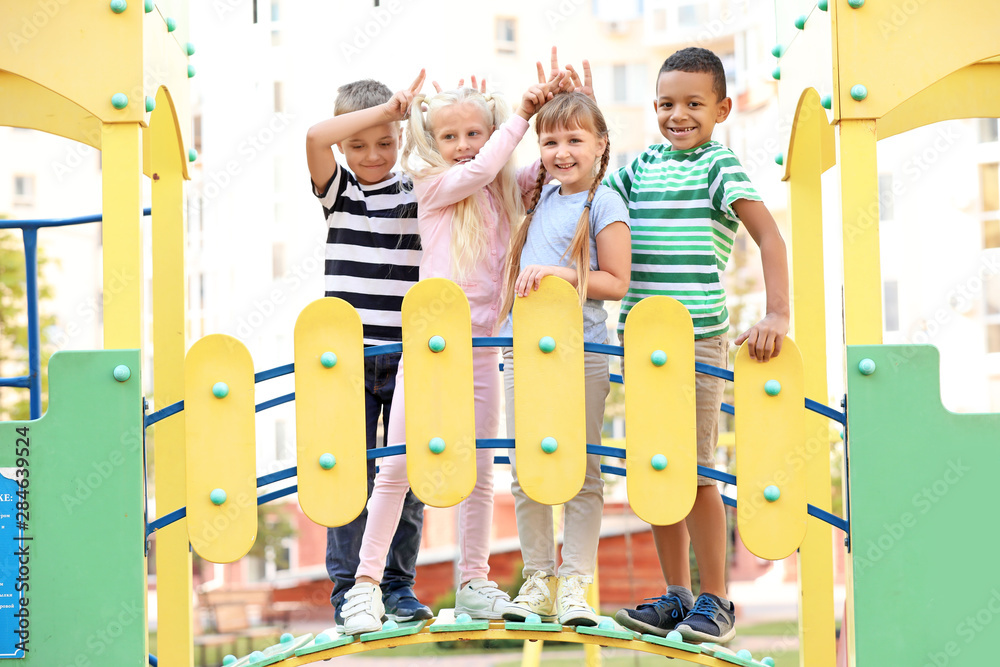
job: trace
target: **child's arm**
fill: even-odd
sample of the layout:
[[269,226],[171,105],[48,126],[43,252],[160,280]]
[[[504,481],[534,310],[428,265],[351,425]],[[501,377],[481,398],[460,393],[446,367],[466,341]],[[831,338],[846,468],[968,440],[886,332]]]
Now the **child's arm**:
[[[608,225],[596,236],[599,270],[590,270],[587,282],[587,299],[620,301],[627,292],[630,280],[631,268],[631,240],[629,227],[624,221],[618,221]],[[530,291],[539,289],[541,280],[544,276],[553,275],[564,279],[574,287],[578,284],[576,268],[551,265],[529,265],[522,270],[515,282],[515,294],[522,297],[527,296]]]
[[314,186],[318,189],[325,187],[337,172],[337,163],[333,151],[333,146],[370,127],[384,123],[399,121],[405,119],[414,96],[420,91],[425,77],[425,71],[421,70],[418,76],[409,88],[399,91],[385,104],[333,117],[314,125],[308,130],[306,140],[307,163]]
[[760,249],[766,295],[766,313],[764,317],[734,341],[737,346],[747,340],[751,358],[764,362],[780,353],[783,340],[789,329],[790,312],[786,247],[774,220],[763,202],[744,199],[739,199],[732,204],[732,208]]

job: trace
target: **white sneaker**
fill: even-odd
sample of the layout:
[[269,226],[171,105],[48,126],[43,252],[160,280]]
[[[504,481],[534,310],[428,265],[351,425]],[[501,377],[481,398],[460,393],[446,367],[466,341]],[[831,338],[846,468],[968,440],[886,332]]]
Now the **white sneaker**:
[[380,586],[365,582],[358,582],[346,594],[341,610],[344,628],[344,634],[355,635],[381,630],[384,611]]
[[558,577],[557,600],[558,620],[561,625],[584,626],[598,626],[598,617],[586,601],[587,588],[592,581],[591,577],[570,575]]
[[557,581],[556,576],[548,575],[544,572],[539,571],[532,574],[523,584],[514,600],[503,609],[502,616],[507,620],[523,622],[531,613],[543,618],[550,618],[554,617]]
[[479,578],[471,581],[457,592],[456,597],[455,616],[464,613],[475,619],[500,619],[503,611],[510,602],[509,595],[498,588],[495,582]]

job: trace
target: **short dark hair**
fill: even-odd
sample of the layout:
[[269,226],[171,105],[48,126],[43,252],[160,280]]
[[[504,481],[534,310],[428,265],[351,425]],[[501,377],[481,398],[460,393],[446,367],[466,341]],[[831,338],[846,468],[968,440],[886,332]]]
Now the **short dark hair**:
[[713,76],[713,90],[720,101],[727,97],[725,70],[719,57],[711,51],[703,48],[695,47],[689,47],[676,52],[664,61],[657,76],[657,82],[660,75],[666,72],[676,71],[706,73]]
[[383,104],[392,97],[392,91],[385,85],[380,82],[370,79],[365,79],[343,85],[338,88],[338,95],[335,102],[334,115],[338,115],[353,112]]

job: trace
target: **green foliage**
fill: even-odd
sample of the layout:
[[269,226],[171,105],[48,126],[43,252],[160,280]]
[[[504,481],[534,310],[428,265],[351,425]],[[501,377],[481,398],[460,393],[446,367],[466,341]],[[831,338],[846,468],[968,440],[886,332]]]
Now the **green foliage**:
[[297,533],[289,508],[285,505],[274,505],[259,508],[257,519],[257,537],[248,554],[266,561],[268,549],[272,551],[275,565],[277,570],[289,570],[288,550],[283,547],[282,542],[287,539],[294,537]]

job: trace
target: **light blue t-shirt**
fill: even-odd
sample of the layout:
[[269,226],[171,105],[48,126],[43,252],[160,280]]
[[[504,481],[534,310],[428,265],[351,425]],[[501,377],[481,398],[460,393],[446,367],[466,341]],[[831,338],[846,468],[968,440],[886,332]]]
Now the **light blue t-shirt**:
[[[544,186],[528,231],[527,238],[519,260],[521,270],[530,265],[571,266],[571,262],[565,254],[570,245],[587,199],[588,191],[567,195],[559,194],[560,184],[555,183]],[[596,190],[590,213],[590,270],[599,270],[596,241],[597,235],[608,225],[618,221],[629,225],[629,214],[626,204],[614,190],[602,185]],[[587,299],[582,306],[585,343],[603,343],[607,340],[606,313],[602,300]],[[498,336],[513,336],[512,313],[510,312]]]

